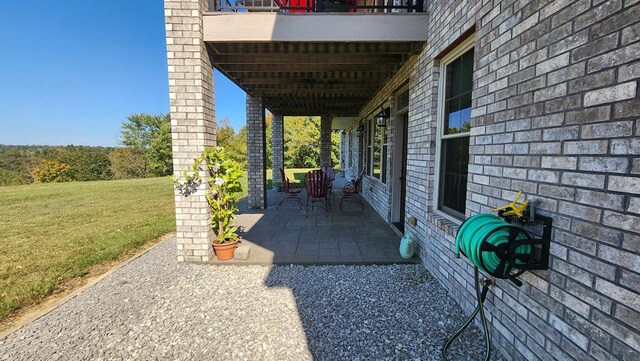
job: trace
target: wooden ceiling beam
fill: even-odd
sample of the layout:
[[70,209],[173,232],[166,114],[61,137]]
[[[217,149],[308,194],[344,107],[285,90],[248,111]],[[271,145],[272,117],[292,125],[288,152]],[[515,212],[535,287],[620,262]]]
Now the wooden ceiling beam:
[[389,75],[385,72],[362,71],[352,70],[350,71],[339,71],[333,72],[329,71],[311,72],[300,71],[294,72],[246,72],[238,73],[238,77],[244,81],[248,79],[250,80],[255,79],[325,79],[352,80],[376,80],[381,78],[385,78]]
[[355,84],[362,85],[374,85],[378,86],[380,83],[380,78],[352,79],[319,78],[250,78],[242,77],[237,80],[248,87],[255,85],[308,85],[331,86]]
[[213,43],[207,44],[211,47],[218,53],[223,54],[263,54],[267,53],[290,54],[319,54],[330,53],[343,54],[348,53],[371,54],[410,54],[415,46],[411,42],[401,43],[313,43],[273,42],[271,43]]
[[357,65],[351,64],[292,64],[241,64],[217,65],[217,67],[223,68],[227,73],[231,74],[251,72],[251,73],[258,72],[284,73],[301,72],[333,72],[360,71],[375,72],[388,74],[396,69],[401,64],[361,64]]
[[359,64],[400,64],[403,60],[403,55],[390,55],[386,54],[382,55],[350,54],[239,54],[235,55],[219,54],[213,54],[212,58],[212,62],[223,65],[252,64],[260,65],[269,64],[281,65],[306,64],[339,64],[348,65],[353,69],[357,69]]

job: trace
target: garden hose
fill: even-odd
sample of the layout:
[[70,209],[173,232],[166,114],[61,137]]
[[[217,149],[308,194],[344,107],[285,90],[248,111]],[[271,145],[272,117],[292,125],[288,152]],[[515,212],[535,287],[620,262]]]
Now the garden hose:
[[510,278],[511,270],[517,270],[519,265],[525,264],[531,257],[533,247],[525,242],[532,239],[528,232],[519,227],[511,225],[492,214],[477,214],[466,220],[461,226],[457,234],[455,244],[456,254],[463,253],[478,268],[500,278]]
[[482,290],[480,290],[479,272],[478,267],[474,267],[474,274],[476,293],[478,304],[474,311],[464,324],[447,340],[442,349],[442,355],[445,360],[450,360],[447,356],[447,352],[452,343],[471,323],[477,314],[480,312],[484,335],[485,351],[483,360],[488,361],[490,356],[491,346],[491,342],[488,330],[488,324],[485,313],[484,314],[483,304],[492,281],[490,280],[484,280]]
[[477,214],[467,219],[460,227],[456,236],[455,249],[457,258],[461,252],[468,258],[474,266],[474,274],[477,303],[476,308],[467,320],[447,341],[444,345],[442,351],[444,360],[449,360],[446,355],[448,349],[452,343],[472,322],[475,317],[480,314],[484,334],[485,348],[484,361],[489,360],[491,343],[488,327],[483,305],[492,280],[488,279],[482,282],[482,291],[480,288],[479,271],[482,270],[498,278],[508,278],[520,286],[521,282],[514,277],[525,271],[518,267],[526,264],[532,259],[533,247],[530,242],[532,238],[528,232],[519,227],[509,224],[493,214]]

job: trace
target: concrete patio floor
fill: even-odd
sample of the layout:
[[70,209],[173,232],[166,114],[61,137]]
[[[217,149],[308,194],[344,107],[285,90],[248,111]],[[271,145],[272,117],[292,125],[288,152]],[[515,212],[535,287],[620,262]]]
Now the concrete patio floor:
[[241,247],[249,248],[249,258],[222,262],[215,259],[211,263],[220,264],[259,265],[282,264],[326,265],[337,264],[381,264],[420,263],[417,256],[410,260],[402,258],[399,253],[400,236],[364,201],[364,210],[356,200],[344,200],[342,210],[339,206],[342,195],[341,190],[345,183],[344,178],[337,178],[334,184],[331,209],[327,211],[323,202],[315,205],[314,209],[306,208],[306,192],[301,191],[302,207],[292,200],[286,200],[278,210],[278,204],[285,194],[273,191],[267,193],[268,209],[255,210],[247,208],[246,201],[238,205],[242,212],[236,218],[236,223],[241,229]]

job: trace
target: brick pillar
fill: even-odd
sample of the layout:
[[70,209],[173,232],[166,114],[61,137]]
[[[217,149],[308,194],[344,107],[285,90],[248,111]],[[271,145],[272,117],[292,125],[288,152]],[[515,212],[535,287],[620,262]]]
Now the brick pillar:
[[321,116],[320,142],[320,162],[321,166],[331,166],[331,150],[332,146],[331,141],[331,116]]
[[280,173],[278,168],[284,168],[284,117],[281,115],[275,115],[274,113],[272,120],[272,177],[274,183],[281,183],[282,181]]
[[[165,12],[171,124],[174,174],[179,177],[183,171],[188,170],[194,159],[200,155],[206,146],[215,145],[214,90],[212,67],[203,39],[202,13],[208,9],[208,0],[165,0]],[[211,229],[210,213],[205,196],[207,184],[205,181],[197,193],[186,198],[175,192],[177,254],[178,261],[197,262],[208,262],[213,256],[211,241],[214,235]],[[206,178],[206,173],[200,175]]]
[[246,109],[247,127],[247,147],[248,169],[248,204],[250,208],[266,208],[266,148],[265,125],[263,100],[262,97],[252,97],[247,94],[246,99],[247,111]]

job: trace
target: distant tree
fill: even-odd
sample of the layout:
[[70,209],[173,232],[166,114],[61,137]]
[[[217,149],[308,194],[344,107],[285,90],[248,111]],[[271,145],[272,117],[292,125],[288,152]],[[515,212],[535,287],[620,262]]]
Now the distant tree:
[[33,177],[36,183],[64,182],[72,179],[69,176],[69,166],[57,160],[44,159],[40,161],[39,166],[35,167],[32,171]]
[[145,155],[140,151],[134,148],[116,148],[110,153],[109,158],[111,165],[111,171],[115,179],[120,179],[143,178],[147,173]]
[[147,175],[152,176],[160,176],[167,175],[172,173],[172,160],[171,139],[170,118],[169,114],[162,115],[134,114],[127,118],[127,121],[123,123],[121,132],[122,144],[142,152],[145,156],[146,161]]
[[265,127],[266,149],[266,164],[267,168],[272,168],[272,153],[273,155],[272,146],[272,135],[273,137],[272,126],[273,116],[271,112],[267,112],[265,119]]
[[297,168],[314,168],[319,166],[320,160],[320,117],[287,117],[285,124],[285,163],[286,167]]
[[234,128],[229,123],[228,119],[224,118],[219,122],[216,140],[218,146],[224,147],[230,157],[235,161],[240,162],[242,167],[246,167],[247,157],[246,128],[244,125],[236,134]]
[[17,172],[2,168],[0,168],[0,186],[18,185],[23,184],[24,184],[19,173]]
[[105,180],[112,179],[111,169],[110,168],[111,164],[109,158],[110,148],[82,146],[53,147],[48,149],[48,158],[57,160],[62,163],[69,166],[68,175],[69,180],[78,181],[86,181]]

